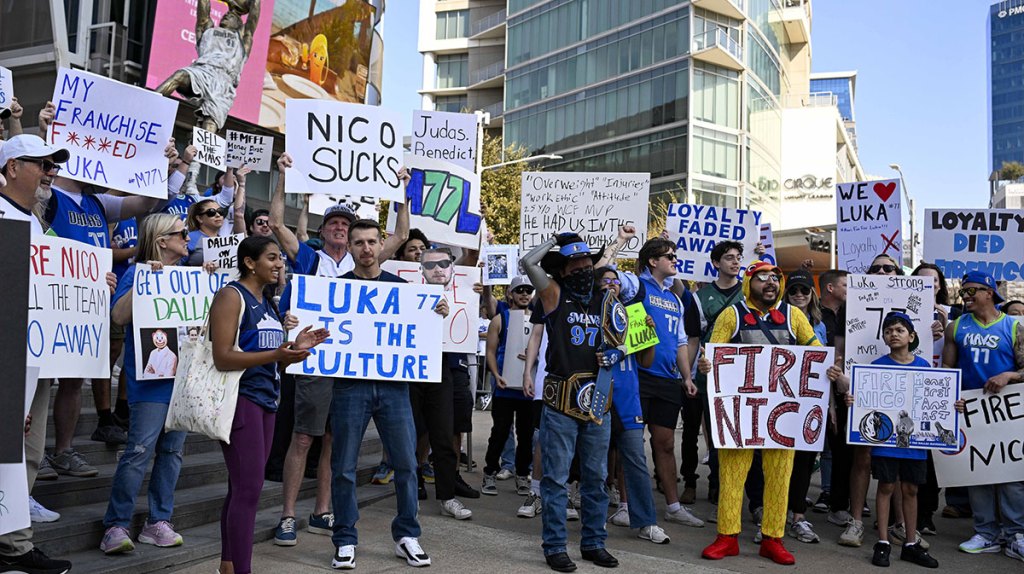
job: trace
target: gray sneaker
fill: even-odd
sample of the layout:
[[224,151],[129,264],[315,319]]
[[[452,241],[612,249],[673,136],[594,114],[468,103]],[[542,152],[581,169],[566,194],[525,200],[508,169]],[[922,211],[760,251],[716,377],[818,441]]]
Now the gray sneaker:
[[497,479],[495,474],[484,474],[481,489],[481,493],[485,495],[491,495],[493,496],[498,494],[497,485],[496,486]]
[[859,547],[863,544],[864,528],[863,521],[853,520],[851,519],[842,535],[840,537],[838,543],[843,546],[855,547]]
[[820,540],[818,535],[813,530],[813,525],[807,520],[795,521],[790,525],[788,534],[792,537],[803,543],[818,543]]
[[92,477],[98,475],[98,470],[87,462],[82,455],[73,449],[68,449],[51,458],[51,464],[54,470],[59,474],[77,477]]
[[39,464],[38,471],[36,479],[46,481],[58,480],[59,476],[58,474],[51,465],[49,456],[44,454]]

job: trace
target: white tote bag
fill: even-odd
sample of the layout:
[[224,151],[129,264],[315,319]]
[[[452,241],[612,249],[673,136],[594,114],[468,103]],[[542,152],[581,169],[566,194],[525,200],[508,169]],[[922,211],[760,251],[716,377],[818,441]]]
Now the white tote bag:
[[[197,433],[230,444],[230,435],[239,393],[239,382],[244,370],[232,371],[219,371],[214,364],[208,316],[204,328],[204,338],[181,353],[180,362],[165,423],[165,429],[169,431],[185,431]],[[239,293],[241,308],[238,321],[240,325],[245,309],[245,298]],[[238,342],[239,332],[236,331],[234,348],[239,351]]]

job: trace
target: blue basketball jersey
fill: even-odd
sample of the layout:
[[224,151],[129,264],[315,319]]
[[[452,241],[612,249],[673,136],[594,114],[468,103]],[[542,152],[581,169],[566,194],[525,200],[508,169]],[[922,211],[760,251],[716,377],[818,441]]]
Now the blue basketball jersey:
[[[128,249],[137,246],[138,240],[138,234],[137,221],[135,217],[122,220],[115,226],[111,239],[111,244],[112,248],[123,249]],[[134,261],[134,258],[118,262],[114,262],[112,271],[119,280]]]
[[180,194],[168,202],[160,211],[163,213],[177,215],[184,221],[187,217],[188,210],[196,201],[195,196],[184,194]]
[[[240,332],[238,343],[240,350],[247,352],[254,352],[276,350],[284,341],[284,332],[277,313],[270,300],[265,297],[260,301],[238,282],[232,282],[228,284],[241,294],[244,311],[239,327]],[[240,381],[239,393],[266,410],[276,412],[280,386],[276,362],[245,369]]]
[[640,285],[636,299],[642,302],[647,313],[653,319],[659,342],[656,346],[654,360],[650,368],[641,368],[645,373],[665,379],[680,379],[677,363],[677,352],[680,340],[679,335],[683,318],[683,308],[680,299],[672,292],[656,284],[648,273],[640,275]]
[[643,428],[644,424],[640,400],[638,371],[638,367],[635,355],[628,355],[625,359],[613,366],[613,387],[612,398],[614,413],[620,420],[626,430]]
[[81,195],[81,205],[72,197],[54,186],[44,219],[50,222],[50,228],[57,236],[81,242],[98,247],[110,248],[110,236],[106,214],[100,202],[94,195]]
[[958,317],[954,323],[954,339],[958,348],[958,368],[962,370],[961,389],[982,389],[989,378],[1004,372],[1017,370],[1013,350],[1016,339],[1016,321],[1001,312],[999,317],[989,325],[981,325],[973,314],[966,314]]

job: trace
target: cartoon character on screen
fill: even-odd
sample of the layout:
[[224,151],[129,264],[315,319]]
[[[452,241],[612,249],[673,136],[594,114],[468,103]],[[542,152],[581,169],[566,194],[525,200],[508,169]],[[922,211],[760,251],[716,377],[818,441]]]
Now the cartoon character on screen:
[[896,443],[899,448],[908,448],[910,445],[910,438],[914,430],[914,422],[905,410],[901,410],[899,414],[899,419],[895,429],[896,431]]
[[322,86],[327,80],[329,73],[329,59],[326,35],[319,34],[313,38],[308,50],[309,80]]
[[162,329],[155,329],[152,335],[152,340],[154,347],[149,356],[144,372],[151,375],[162,378],[167,378],[175,376],[178,359],[176,355],[168,346],[169,340],[167,333]]

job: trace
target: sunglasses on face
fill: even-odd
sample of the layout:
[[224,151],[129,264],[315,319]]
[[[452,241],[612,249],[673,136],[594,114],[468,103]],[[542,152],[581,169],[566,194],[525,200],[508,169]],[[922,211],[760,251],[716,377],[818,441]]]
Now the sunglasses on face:
[[442,269],[446,269],[452,265],[452,261],[448,259],[444,259],[437,261],[428,261],[420,263],[424,269],[428,270],[432,270],[436,267],[440,267]]
[[206,210],[200,212],[199,211],[197,215],[206,217],[211,218],[218,216],[224,217],[227,210],[219,210],[210,208]]
[[961,296],[975,297],[978,292],[980,291],[984,292],[989,290],[989,288],[983,287],[965,287],[960,289]]
[[886,273],[890,273],[896,271],[897,267],[893,265],[887,264],[880,265],[873,265],[868,268],[868,274],[875,274],[881,271]]
[[621,281],[618,279],[605,278],[607,279],[601,279],[600,282],[603,285],[621,285]]
[[782,280],[780,276],[776,274],[768,272],[762,272],[754,275],[756,279],[762,282],[773,282],[778,283]]
[[657,256],[660,258],[666,258],[673,261],[677,260],[677,254],[674,252],[670,252]]
[[532,294],[534,290],[532,287],[525,286],[521,286],[512,290],[512,294]]
[[60,171],[62,167],[47,159],[29,158],[20,158],[22,161],[36,164],[40,166],[41,170],[45,173],[49,173],[52,171],[56,173]]
[[268,226],[269,224],[269,219],[261,219],[263,218],[254,220],[254,225],[264,226]]
[[182,239],[187,241],[189,237],[189,231],[183,228],[183,229],[176,231],[172,231],[161,234],[161,236],[178,236]]
[[788,290],[789,294],[792,295],[798,294],[801,295],[806,296],[810,295],[811,289],[805,286],[794,286]]

